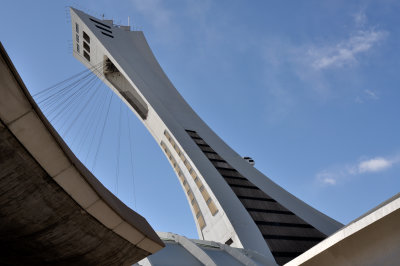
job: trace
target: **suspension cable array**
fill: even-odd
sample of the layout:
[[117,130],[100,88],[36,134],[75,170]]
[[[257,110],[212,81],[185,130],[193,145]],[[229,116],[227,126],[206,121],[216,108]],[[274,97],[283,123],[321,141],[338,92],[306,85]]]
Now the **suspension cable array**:
[[[33,94],[33,97],[47,118],[80,160],[85,164],[88,169],[94,172],[97,168],[99,157],[109,156],[115,153],[116,159],[114,177],[114,183],[110,180],[101,180],[109,188],[113,187],[114,193],[118,195],[121,175],[131,176],[133,189],[130,193],[133,197],[133,206],[136,207],[135,186],[133,171],[133,148],[131,134],[131,126],[129,122],[128,108],[118,97],[114,97],[114,93],[104,85],[103,63],[99,63],[45,89]],[[126,123],[122,123],[123,109],[125,109],[126,119]],[[109,152],[113,145],[116,149],[116,153]],[[122,162],[121,159],[126,157],[127,162]],[[124,141],[129,145],[120,145]],[[128,156],[120,156],[124,152]],[[108,163],[114,161],[107,158]],[[122,167],[127,164],[131,167]],[[121,138],[125,135],[127,140]]]

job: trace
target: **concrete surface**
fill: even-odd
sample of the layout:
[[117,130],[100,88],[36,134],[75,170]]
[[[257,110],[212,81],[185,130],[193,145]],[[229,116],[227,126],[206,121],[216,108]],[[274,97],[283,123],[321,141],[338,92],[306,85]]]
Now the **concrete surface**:
[[130,265],[163,248],[164,244],[144,218],[130,209],[104,187],[85,167],[74,155],[43,115],[31,97],[2,45],[0,44],[0,216],[0,265],[44,265],[48,264],[67,265]]

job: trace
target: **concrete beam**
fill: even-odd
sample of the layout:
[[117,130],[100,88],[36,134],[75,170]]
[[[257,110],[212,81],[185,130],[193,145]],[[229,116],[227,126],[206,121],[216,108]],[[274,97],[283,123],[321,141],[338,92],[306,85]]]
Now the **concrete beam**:
[[39,264],[54,263],[62,265],[70,264],[119,265],[132,264],[163,248],[164,244],[144,218],[130,209],[103,186],[74,155],[44,116],[30,95],[0,42],[0,250],[0,264]]

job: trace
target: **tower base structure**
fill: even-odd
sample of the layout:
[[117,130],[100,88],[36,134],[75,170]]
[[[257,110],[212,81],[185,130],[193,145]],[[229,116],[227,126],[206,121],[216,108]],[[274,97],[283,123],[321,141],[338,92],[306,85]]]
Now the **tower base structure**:
[[[321,242],[292,260],[286,263],[285,266],[355,265],[378,265],[397,266],[400,259],[400,193],[399,193],[347,225]],[[235,248],[223,244],[210,241],[188,239],[171,233],[157,233],[166,245],[165,249],[142,260],[134,265],[147,266],[176,265],[176,266],[193,265],[271,265],[263,255],[250,250]],[[187,240],[196,246],[187,244]]]

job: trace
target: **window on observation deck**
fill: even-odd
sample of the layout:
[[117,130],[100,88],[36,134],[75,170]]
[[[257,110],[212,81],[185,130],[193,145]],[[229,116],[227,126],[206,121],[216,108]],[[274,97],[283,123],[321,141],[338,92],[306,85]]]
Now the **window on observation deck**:
[[90,53],[90,47],[84,40],[83,45],[84,49],[89,53]]
[[233,242],[233,241],[230,237],[225,243],[225,244],[230,246]]
[[87,33],[83,31],[83,37],[86,42],[90,44],[90,36],[89,38],[88,34],[85,34]]
[[83,51],[84,56],[89,62],[90,60],[90,55],[85,51]]

